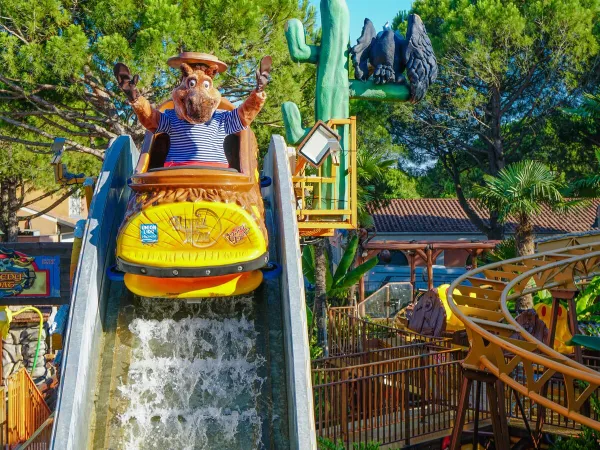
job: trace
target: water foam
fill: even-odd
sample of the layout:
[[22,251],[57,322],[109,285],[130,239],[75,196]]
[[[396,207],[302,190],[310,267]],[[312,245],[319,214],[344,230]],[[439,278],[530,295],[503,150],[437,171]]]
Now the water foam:
[[256,407],[263,379],[257,373],[266,360],[256,352],[257,332],[251,319],[253,306],[252,299],[230,299],[212,300],[196,305],[192,305],[155,299],[144,299],[141,305],[142,312],[130,323],[129,330],[133,336],[130,363],[127,379],[120,380],[119,394],[127,405],[119,415],[123,449],[236,449],[261,448],[261,418]]

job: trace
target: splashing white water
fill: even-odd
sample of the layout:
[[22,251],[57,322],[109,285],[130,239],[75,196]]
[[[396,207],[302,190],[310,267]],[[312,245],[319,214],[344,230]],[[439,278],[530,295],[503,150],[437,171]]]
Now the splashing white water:
[[135,318],[128,327],[134,339],[127,379],[122,381],[118,391],[128,407],[119,416],[123,449],[234,449],[261,448],[261,418],[256,408],[257,401],[263,380],[257,373],[265,361],[256,351],[256,329],[247,314],[252,306],[252,299],[233,300],[230,305],[221,303],[214,309],[206,303],[199,307],[145,300],[144,305],[155,313],[150,317],[172,317],[183,312],[189,317],[161,319]]

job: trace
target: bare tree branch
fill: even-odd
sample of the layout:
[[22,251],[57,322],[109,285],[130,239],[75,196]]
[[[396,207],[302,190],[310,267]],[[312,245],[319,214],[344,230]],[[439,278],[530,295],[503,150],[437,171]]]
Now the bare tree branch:
[[[54,190],[48,192],[32,200],[25,202],[21,204],[21,207],[26,207],[37,202],[46,198],[54,195],[64,189],[64,187],[62,186]],[[23,194],[22,197],[24,196]]]
[[69,190],[53,203],[41,211],[35,213],[28,216],[19,216],[18,219],[20,221],[31,220],[35,218],[39,217],[47,213],[63,202],[65,200],[76,192],[77,188],[76,187]]
[[10,29],[4,25],[0,23],[0,27],[2,27],[5,31],[21,40],[21,41],[27,45],[30,43],[23,37],[23,36],[16,32]]
[[[54,137],[48,133],[34,126],[26,124],[22,122],[16,121],[4,116],[0,116],[0,120],[2,120],[12,125],[32,131],[41,135],[49,139],[54,139]],[[68,139],[66,139],[66,143],[72,146],[77,151],[94,156],[103,161],[103,152],[83,145]]]

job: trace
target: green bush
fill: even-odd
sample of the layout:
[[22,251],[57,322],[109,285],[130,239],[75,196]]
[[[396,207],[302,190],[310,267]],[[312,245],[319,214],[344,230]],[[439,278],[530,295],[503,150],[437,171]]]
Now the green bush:
[[[335,444],[332,440],[320,437],[318,439],[318,444],[319,450],[346,450],[345,445],[342,440],[338,440]],[[368,443],[354,443],[352,449],[355,450],[379,450],[380,444],[376,442],[370,442]]]
[[600,434],[590,428],[584,427],[579,436],[571,438],[559,438],[555,444],[550,448],[553,450],[595,450],[600,448]]
[[[595,450],[600,448],[600,433],[587,427],[583,426],[581,432],[577,437],[567,438],[560,437],[551,448],[551,450]],[[600,412],[600,403],[596,395],[592,395],[590,398],[590,405],[593,411],[597,414]],[[577,383],[581,389],[585,389],[588,384],[581,382]]]

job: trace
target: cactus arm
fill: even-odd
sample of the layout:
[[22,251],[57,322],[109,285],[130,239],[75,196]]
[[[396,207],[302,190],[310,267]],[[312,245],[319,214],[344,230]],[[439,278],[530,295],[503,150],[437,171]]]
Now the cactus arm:
[[282,112],[286,134],[286,139],[289,144],[294,145],[298,144],[307,135],[311,128],[302,128],[302,118],[298,106],[292,102],[285,102],[282,106]]
[[357,99],[361,99],[375,101],[389,101],[404,102],[410,100],[410,87],[406,84],[388,84],[378,85],[371,81],[366,81],[350,80],[350,98]]
[[285,30],[285,34],[291,59],[295,62],[306,62],[316,64],[319,59],[320,47],[313,45],[308,45],[306,42],[306,35],[304,26],[300,20],[296,19],[291,19],[286,23]]

